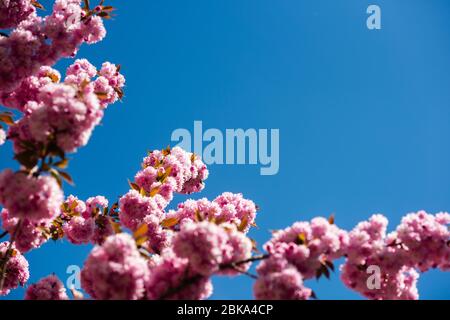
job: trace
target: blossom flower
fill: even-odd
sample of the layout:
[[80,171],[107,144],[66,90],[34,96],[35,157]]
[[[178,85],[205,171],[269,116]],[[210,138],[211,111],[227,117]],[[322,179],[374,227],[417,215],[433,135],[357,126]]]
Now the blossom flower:
[[229,192],[225,192],[214,200],[213,202],[218,204],[221,209],[221,213],[219,219],[236,224],[244,232],[247,232],[254,223],[256,218],[257,208],[254,202],[250,200],[243,198],[243,194],[234,194]]
[[[398,269],[384,269],[383,265],[379,266],[381,273],[380,275],[373,274],[367,271],[367,267],[363,267],[360,265],[348,261],[343,265],[341,267],[341,279],[346,286],[358,292],[369,299],[378,300],[416,300],[419,298],[418,291],[416,286],[419,275],[414,269],[406,267],[402,267]],[[371,276],[375,277],[372,284]],[[379,286],[375,286],[378,280]]]
[[27,288],[25,296],[25,300],[67,300],[69,299],[67,295],[66,290],[64,286],[57,276],[51,275],[42,279],[35,284],[33,284]]
[[302,276],[294,267],[290,267],[279,272],[270,273],[259,277],[254,284],[254,294],[256,299],[261,300],[306,300],[310,298],[313,292],[308,288],[304,287]]
[[[232,276],[238,275],[249,270],[251,263],[240,264],[233,266],[234,263],[241,262],[247,260],[252,257],[253,244],[251,240],[242,232],[238,231],[235,225],[230,224],[228,225],[221,225],[222,228],[224,228],[227,234],[227,240],[226,247],[223,251],[223,255],[222,264],[218,274]],[[226,268],[223,266],[228,266]]]
[[92,213],[98,210],[100,210],[100,211],[108,207],[109,203],[109,201],[103,196],[95,196],[97,197],[92,197],[86,200],[86,207],[87,213]]
[[415,266],[423,272],[431,268],[441,268],[443,271],[450,270],[450,248],[449,244],[450,238],[450,213],[441,213],[434,216],[423,211],[416,213],[411,213],[402,218],[401,224],[397,227],[397,233],[399,241],[408,248],[408,257],[411,261],[410,265]]
[[212,284],[209,278],[197,274],[190,269],[188,260],[178,257],[169,249],[162,253],[162,260],[152,265],[150,269],[150,275],[146,285],[146,297],[150,300],[200,300],[207,299],[212,293]]
[[0,29],[8,29],[16,26],[21,22],[26,19],[36,11],[30,0],[4,0],[0,2]]
[[[10,255],[10,257],[6,263],[5,276],[3,289],[0,292],[0,296],[3,296],[9,294],[10,290],[15,289],[19,286],[24,286],[29,278],[29,266],[28,262],[22,254],[15,249],[14,244],[11,249],[14,250],[14,254]],[[2,242],[0,245],[0,256],[4,257],[6,254],[9,247],[9,242]]]
[[152,215],[161,220],[163,213],[154,198],[148,197],[143,196],[138,192],[134,190],[130,190],[127,194],[120,198],[119,202],[120,212],[119,216],[122,224],[126,227],[134,230],[144,223],[144,219],[148,216]]
[[[48,223],[44,222],[37,223],[31,221],[27,219],[23,219],[19,228],[16,234],[15,247],[22,253],[26,253],[31,250],[38,248],[48,240],[40,228],[44,228],[48,227]],[[6,231],[12,236],[16,230],[19,219],[10,217],[8,210],[4,209],[1,212],[2,228]]]
[[182,223],[191,221],[204,220],[211,220],[218,224],[225,223],[234,224],[242,232],[247,233],[254,222],[256,215],[256,205],[250,200],[245,199],[241,194],[224,193],[213,201],[210,201],[205,198],[198,200],[192,200],[190,199],[178,205],[178,209],[175,211],[169,211],[167,215],[170,218],[177,219]]
[[92,239],[94,235],[95,222],[93,218],[88,218],[86,219],[80,216],[75,216],[66,224],[63,229],[65,234],[70,242],[74,244],[85,244],[89,243]]
[[37,178],[30,177],[20,172],[14,173],[8,169],[0,173],[0,203],[8,210],[11,217],[24,218],[34,222],[53,219],[59,212],[60,205],[63,200],[63,196],[62,192],[54,178],[47,176],[41,176]]
[[[169,202],[172,198],[172,193],[175,192],[184,194],[188,194],[201,191],[204,187],[204,182],[208,176],[208,171],[205,164],[193,154],[185,151],[178,147],[161,151],[157,150],[152,152],[144,159],[142,164],[143,170],[136,175],[136,181],[137,185],[149,193],[156,190]],[[151,167],[154,169],[146,169]]]
[[100,216],[96,218],[95,222],[95,226],[94,233],[90,241],[94,244],[102,245],[107,238],[115,233],[112,224],[111,218],[106,216]]
[[79,215],[84,215],[87,209],[87,207],[85,202],[70,194],[62,204],[63,212],[69,214],[76,215],[81,216]]
[[219,270],[220,265],[224,259],[224,250],[226,250],[227,240],[227,234],[224,229],[212,223],[205,221],[198,223],[188,223],[183,225],[180,232],[173,238],[173,246],[175,254],[182,258],[187,258],[192,269],[194,271],[201,275],[208,276]]
[[[51,14],[43,18],[31,13],[23,21],[29,10],[24,8],[17,14],[13,14],[15,8],[11,7],[9,3],[18,3],[21,7],[25,2],[30,6],[30,1],[14,1],[6,0],[8,11],[1,10],[0,22],[4,27],[18,26],[13,29],[8,37],[0,37],[0,92],[10,92],[15,90],[24,79],[37,73],[40,67],[54,65],[60,58],[74,56],[82,43],[93,44],[105,38],[106,32],[101,18],[95,15],[86,21],[82,21],[83,12],[79,0],[56,0]],[[21,21],[20,25],[16,24]]]
[[25,111],[24,107],[31,101],[39,102],[39,94],[42,88],[49,84],[54,83],[59,83],[61,77],[60,73],[56,70],[50,67],[42,66],[35,75],[25,78],[15,90],[11,92],[6,92],[0,93],[0,103],[5,106],[12,109],[16,109],[20,111]]
[[[349,243],[346,250],[347,261],[341,266],[341,279],[346,286],[358,292],[364,296],[371,299],[417,299],[418,295],[416,285],[418,275],[413,268],[408,267],[409,263],[409,257],[408,253],[398,241],[398,237],[396,233],[386,234],[388,220],[383,216],[378,214],[371,217],[368,221],[360,222],[349,234]],[[369,285],[369,282],[372,278],[378,285]],[[369,268],[373,267],[376,274],[371,273]]]
[[280,254],[298,269],[301,273],[304,279],[315,277],[317,272],[322,266],[325,261],[331,262],[332,260],[342,256],[347,245],[348,239],[347,233],[325,219],[320,217],[313,219],[310,223],[306,222],[296,222],[291,227],[275,232],[272,239],[263,246],[270,254]]
[[104,112],[100,108],[98,100],[90,86],[86,86],[83,91],[83,100],[79,99],[77,90],[73,87],[65,84],[52,84],[47,85],[39,91],[39,103],[33,103],[27,115],[20,120],[16,125],[20,127],[24,126],[28,127],[33,140],[37,142],[47,142],[51,136],[55,136],[57,146],[66,152],[74,152],[80,147],[86,145],[95,126],[99,124]]
[[130,235],[126,234],[119,234],[108,237],[102,246],[96,246],[90,254],[81,273],[81,281],[82,287],[93,299],[112,300],[136,300],[142,298],[144,294],[144,286],[148,278],[148,269],[146,261],[141,257],[134,241]]
[[159,218],[153,215],[151,215],[144,218],[144,222],[147,226],[147,237],[148,239],[146,243],[147,245],[147,249],[149,249],[151,253],[160,254],[163,250],[172,246],[172,240],[174,235],[173,231],[162,228]]

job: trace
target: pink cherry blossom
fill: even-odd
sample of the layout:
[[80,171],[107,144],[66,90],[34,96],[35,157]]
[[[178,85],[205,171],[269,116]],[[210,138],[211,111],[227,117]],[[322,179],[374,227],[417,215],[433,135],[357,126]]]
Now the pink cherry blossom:
[[[10,290],[16,289],[19,286],[24,286],[29,278],[29,266],[28,262],[22,254],[15,249],[13,244],[12,249],[14,250],[14,254],[10,255],[10,257],[6,263],[6,269],[3,289],[0,292],[0,296],[3,296],[9,294]],[[2,242],[0,245],[0,256],[4,257],[9,247],[9,242]]]
[[57,276],[51,275],[42,279],[38,282],[29,286],[26,291],[25,300],[67,300],[69,299],[67,295],[66,290],[64,286]]
[[58,215],[60,206],[63,200],[63,196],[62,192],[54,178],[47,176],[41,176],[37,178],[28,176],[22,172],[14,173],[8,169],[0,173],[0,203],[8,210],[11,217],[25,218],[31,221],[38,222],[42,220],[50,220]]
[[128,234],[117,234],[107,238],[103,245],[95,247],[90,254],[81,273],[81,281],[83,289],[95,299],[110,300],[136,300],[142,298],[144,294],[144,286],[148,278],[148,269],[146,261],[141,257],[134,241]]
[[[43,234],[42,228],[48,227],[48,222],[38,222],[40,223],[33,222],[27,219],[23,219],[19,228],[16,235],[15,246],[21,253],[26,253],[31,250],[38,248],[44,244],[48,240],[44,233]],[[8,210],[4,209],[1,212],[2,228],[6,231],[11,235],[13,235],[16,229],[19,219],[10,217]]]
[[28,18],[31,14],[35,12],[35,8],[34,7],[29,0],[2,0],[0,3],[0,29],[6,29],[16,27],[19,23]]
[[95,223],[94,218],[88,218],[86,219],[80,216],[74,216],[64,227],[64,232],[70,242],[74,244],[85,244],[90,243],[94,235]]
[[163,213],[154,198],[142,196],[140,193],[134,190],[130,190],[127,194],[122,197],[119,202],[120,210],[120,220],[123,225],[128,228],[134,230],[144,223],[144,218],[151,215],[157,217],[155,218],[162,219]]
[[189,267],[189,261],[177,256],[169,249],[162,254],[162,259],[150,268],[150,272],[149,279],[146,285],[146,295],[148,300],[202,300],[208,298],[212,293],[212,284],[208,277],[201,276],[192,271]]
[[408,258],[412,260],[410,265],[415,266],[423,272],[431,268],[441,268],[443,271],[450,270],[450,248],[449,244],[450,238],[450,213],[441,213],[434,216],[423,211],[416,213],[411,213],[402,218],[401,224],[397,227],[397,235],[400,242],[407,247],[408,253]]
[[330,223],[326,219],[318,217],[313,219],[310,223],[306,222],[296,222],[291,227],[275,232],[272,238],[264,247],[270,254],[279,254],[296,267],[301,273],[305,280],[316,276],[316,272],[322,266],[325,261],[331,261],[342,256],[347,245],[348,241],[348,236],[345,231]]
[[175,254],[182,258],[187,258],[192,269],[194,271],[201,275],[208,276],[219,270],[220,265],[224,260],[224,252],[227,248],[227,243],[228,237],[226,231],[221,227],[206,221],[198,223],[187,223],[183,225],[180,232],[174,237],[173,244]]
[[[24,20],[10,33],[9,37],[0,37],[0,92],[10,92],[15,90],[25,78],[35,75],[42,66],[53,66],[60,58],[74,56],[82,43],[92,44],[102,40],[106,34],[102,19],[95,15],[85,21],[81,20],[83,14],[80,0],[56,0],[51,14],[43,18],[38,16],[34,13],[28,14],[28,18]],[[0,23],[11,26],[15,25],[23,16],[27,14],[27,10],[22,10],[20,14],[12,15],[0,15]],[[9,3],[18,1],[7,1]],[[19,1],[21,3],[30,1]]]
[[311,297],[312,291],[304,286],[302,276],[294,267],[289,267],[291,268],[284,269],[279,272],[270,273],[259,277],[254,284],[254,290],[255,298],[259,300],[306,300]]

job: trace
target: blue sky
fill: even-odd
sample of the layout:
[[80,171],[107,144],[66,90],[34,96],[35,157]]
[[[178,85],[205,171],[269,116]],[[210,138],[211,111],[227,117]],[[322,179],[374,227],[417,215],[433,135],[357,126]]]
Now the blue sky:
[[[105,60],[121,64],[127,81],[125,101],[109,108],[102,124],[95,132],[89,144],[72,157],[70,169],[77,186],[65,190],[84,198],[101,193],[113,201],[128,190],[127,179],[132,178],[147,150],[166,147],[169,143],[172,131],[178,128],[193,129],[194,120],[202,120],[204,128],[217,128],[223,131],[229,128],[280,128],[280,172],[274,176],[260,176],[258,166],[211,166],[206,189],[196,197],[214,197],[225,191],[241,192],[262,207],[257,220],[259,228],[250,234],[261,244],[269,238],[271,229],[283,228],[297,221],[335,213],[337,225],[349,229],[374,213],[384,213],[395,228],[404,214],[422,209],[432,212],[450,210],[450,5],[447,0],[371,0],[282,0],[199,0],[195,1],[163,0],[128,2],[110,0],[119,9],[114,20],[107,23],[108,38],[98,45],[83,47],[78,54],[99,66]],[[27,255],[31,265],[31,283],[54,271],[65,281],[67,265],[81,265],[91,248],[51,242]],[[434,271],[421,276],[419,288],[422,299],[450,299],[450,274]],[[241,278],[215,278],[215,292],[212,298],[223,299],[233,298],[248,299],[252,297],[252,279]],[[335,273],[331,280],[307,281],[321,299],[359,299],[358,294],[346,289]],[[369,31],[366,27],[366,9],[369,4],[379,4],[382,10],[382,31]],[[0,148],[1,168],[12,166],[10,146]],[[7,298],[23,298],[23,289],[14,292]],[[66,60],[58,65],[62,68],[72,61]],[[42,1],[48,8],[51,1]]]

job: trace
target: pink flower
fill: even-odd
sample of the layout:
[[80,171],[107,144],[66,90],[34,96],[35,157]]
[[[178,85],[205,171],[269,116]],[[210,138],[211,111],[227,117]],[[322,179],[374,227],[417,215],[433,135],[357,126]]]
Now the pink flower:
[[152,215],[161,220],[163,213],[154,198],[142,196],[138,191],[131,190],[119,200],[120,211],[120,215],[119,215],[121,223],[126,227],[134,230],[144,223],[144,219],[148,216]]
[[324,261],[331,261],[342,256],[349,240],[346,232],[340,229],[323,218],[315,218],[310,223],[306,222],[296,222],[291,227],[275,232],[272,238],[264,247],[270,254],[279,254],[296,267],[301,273],[304,279],[315,277],[317,270],[322,267]]
[[[31,250],[38,248],[48,240],[40,228],[48,227],[48,223],[44,222],[38,223],[32,222],[27,219],[23,219],[20,228],[16,234],[15,245],[18,250],[22,253],[26,253]],[[2,225],[3,229],[11,235],[15,232],[19,219],[17,218],[11,218],[7,210],[3,209],[1,212]]]
[[368,221],[360,222],[349,234],[349,243],[346,250],[347,261],[341,267],[341,278],[346,286],[358,292],[369,299],[417,299],[418,295],[416,285],[418,275],[413,268],[407,267],[411,265],[409,254],[400,242],[396,233],[386,234],[388,221],[383,215],[374,215]]
[[21,22],[26,19],[35,12],[34,7],[29,0],[2,0],[0,3],[0,29],[8,29],[17,26]]
[[146,261],[141,257],[134,241],[128,234],[117,234],[107,238],[103,245],[95,247],[90,254],[81,273],[81,281],[83,289],[95,299],[110,300],[136,300],[142,298],[144,294],[144,286],[148,278],[148,269]]
[[168,218],[178,219],[182,223],[190,221],[205,220],[213,220],[218,224],[225,223],[234,224],[242,232],[247,233],[254,223],[256,215],[256,205],[250,200],[244,199],[241,194],[224,193],[213,201],[212,202],[205,198],[198,200],[188,200],[178,205],[177,211],[170,211],[168,214]]
[[22,173],[14,173],[9,169],[0,173],[0,203],[8,210],[11,217],[25,218],[31,221],[38,222],[42,220],[49,220],[58,215],[61,204],[63,200],[63,194],[56,181],[53,177],[43,176],[36,178],[28,176]]
[[225,192],[214,200],[213,202],[218,204],[221,209],[220,219],[233,223],[240,227],[244,232],[248,232],[251,226],[255,221],[257,210],[255,203],[253,201],[245,199],[242,194],[234,194],[229,192]]
[[84,215],[87,209],[85,202],[80,200],[76,197],[72,195],[71,195],[66,198],[62,205],[64,213],[67,213],[75,215]]
[[450,238],[450,214],[446,213],[441,213],[434,216],[423,211],[406,215],[401,222],[397,229],[398,240],[407,247],[408,252],[408,256],[411,261],[410,265],[415,266],[423,272],[431,268],[440,268],[444,271],[450,270],[450,248],[449,244]]
[[[204,182],[208,176],[208,172],[204,163],[194,155],[185,151],[178,147],[172,149],[160,151],[152,151],[142,162],[143,171],[138,173],[136,177],[136,183],[150,193],[154,188],[158,188],[159,193],[169,202],[172,198],[172,193],[175,192],[184,194],[188,194],[201,191],[204,187]],[[114,80],[120,83],[122,80]],[[146,169],[151,167],[154,169]]]
[[89,243],[92,239],[94,235],[95,222],[93,218],[86,219],[80,216],[76,216],[71,218],[71,219],[64,227],[64,232],[70,242],[74,244],[85,244]]
[[223,266],[230,266],[237,262],[241,262],[247,260],[252,257],[253,244],[251,240],[243,233],[237,230],[237,228],[233,225],[221,225],[222,229],[223,227],[227,233],[227,241],[225,249],[223,250],[223,254],[224,254],[221,268],[218,274],[232,276],[239,275],[243,272],[248,271],[251,265],[251,263],[240,264],[233,267],[224,268]]
[[39,282],[28,287],[26,291],[25,300],[67,300],[69,299],[66,293],[66,290],[64,286],[57,276],[51,275],[47,277],[40,280]]
[[109,204],[109,201],[103,196],[95,196],[97,197],[92,197],[86,200],[86,205],[88,214],[89,213],[99,213],[103,212],[103,209],[107,208]]
[[95,225],[95,229],[91,241],[94,244],[102,245],[107,238],[115,233],[112,224],[111,218],[106,216],[100,216],[96,218]]
[[295,268],[291,267],[277,272],[271,273],[259,277],[254,284],[254,290],[255,298],[259,300],[308,300],[313,292],[309,289],[303,286],[303,280],[301,275]]
[[42,88],[49,84],[53,83],[57,83],[60,81],[61,77],[60,73],[56,70],[46,66],[42,66],[39,70],[36,75],[25,78],[15,90],[11,92],[0,94],[0,101],[4,106],[22,111],[25,111],[25,106],[32,101],[39,102],[39,94]]
[[[42,18],[33,13],[34,9],[29,1],[17,1],[5,0],[6,7],[1,9],[0,20],[0,26],[9,27],[18,26],[12,30],[9,37],[0,37],[0,59],[0,92],[8,93],[15,90],[25,78],[32,76],[37,73],[40,67],[54,65],[60,58],[74,56],[81,44],[98,42],[105,37],[106,33],[101,17],[96,16],[92,17],[86,21],[80,21],[83,13],[79,0],[56,0],[52,12],[49,16]],[[17,7],[10,4],[17,3]],[[16,11],[18,6],[21,11]]]
[[146,242],[148,247],[149,251],[156,254],[160,254],[163,250],[172,246],[173,233],[171,230],[163,229],[160,224],[160,219],[153,215],[151,215],[144,218],[144,222],[147,226],[148,229],[147,234],[148,241]]
[[174,237],[173,246],[175,254],[182,258],[187,258],[192,269],[194,271],[201,275],[208,276],[219,270],[220,265],[224,259],[224,251],[226,248],[228,237],[224,229],[212,223],[205,221],[198,223],[187,223],[183,225],[180,232]]
[[208,277],[201,276],[193,272],[189,267],[189,260],[178,257],[170,250],[166,250],[162,255],[162,260],[153,265],[150,269],[150,275],[146,287],[147,299],[152,300],[202,300],[208,298],[212,293],[212,284]]
[[[384,269],[383,265],[379,266],[381,274],[377,275],[372,272],[367,272],[367,266],[356,265],[348,261],[341,267],[341,278],[344,284],[351,289],[358,292],[369,299],[380,300],[417,300],[419,297],[416,285],[419,275],[413,268],[402,267],[398,269]],[[378,280],[379,286],[375,286]]]
[[[10,290],[15,289],[19,286],[24,286],[29,278],[29,266],[28,262],[21,253],[16,250],[14,246],[12,246],[14,253],[8,260],[6,266],[6,273],[3,289],[0,293],[0,297],[9,294]],[[2,242],[0,245],[0,256],[4,257],[6,253],[9,246],[9,242]]]

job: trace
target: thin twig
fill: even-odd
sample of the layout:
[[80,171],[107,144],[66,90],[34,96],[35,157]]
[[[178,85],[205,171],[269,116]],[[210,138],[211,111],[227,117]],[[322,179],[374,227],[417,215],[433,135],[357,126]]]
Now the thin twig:
[[0,234],[0,239],[2,239],[10,233],[8,231],[4,231],[4,232]]
[[259,277],[249,272],[238,268],[238,267],[234,265],[230,267],[232,268],[232,269],[244,275],[248,276],[253,279],[257,280],[258,278]]

